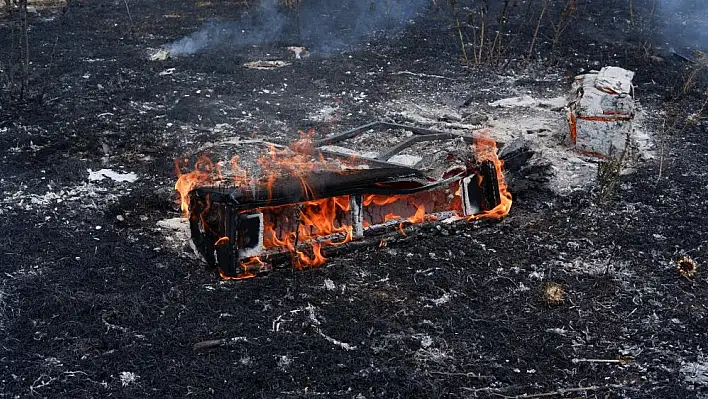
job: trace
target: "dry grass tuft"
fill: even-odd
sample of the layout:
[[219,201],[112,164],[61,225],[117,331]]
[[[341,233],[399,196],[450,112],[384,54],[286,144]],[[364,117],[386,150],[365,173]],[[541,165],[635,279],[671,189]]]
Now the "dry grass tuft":
[[684,257],[679,258],[676,264],[676,268],[682,277],[690,278],[695,276],[697,271],[697,262],[691,258],[687,256],[682,256]]

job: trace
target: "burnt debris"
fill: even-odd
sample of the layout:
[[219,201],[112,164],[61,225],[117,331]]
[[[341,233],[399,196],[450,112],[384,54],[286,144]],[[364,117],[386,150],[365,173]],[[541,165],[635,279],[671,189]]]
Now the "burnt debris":
[[[318,254],[314,258],[301,254],[306,260],[306,265],[315,265],[321,255],[321,247],[335,242],[340,243],[376,236],[398,229],[405,225],[449,218],[468,218],[493,209],[503,202],[496,164],[490,160],[477,160],[472,152],[466,152],[467,159],[457,159],[461,154],[444,153],[444,159],[456,158],[455,166],[431,165],[424,171],[415,167],[391,163],[387,160],[414,144],[426,141],[458,140],[468,146],[475,141],[475,137],[381,122],[376,122],[318,141],[311,154],[314,158],[340,160],[351,165],[349,169],[313,171],[302,175],[288,174],[240,185],[225,181],[197,186],[190,193],[189,217],[192,240],[209,265],[218,270],[223,277],[251,276],[256,272],[269,270],[272,264],[282,261],[284,252],[298,253],[307,249]],[[374,159],[368,159],[321,148],[325,144],[341,143],[354,138],[363,132],[383,128],[409,131],[412,135]]]

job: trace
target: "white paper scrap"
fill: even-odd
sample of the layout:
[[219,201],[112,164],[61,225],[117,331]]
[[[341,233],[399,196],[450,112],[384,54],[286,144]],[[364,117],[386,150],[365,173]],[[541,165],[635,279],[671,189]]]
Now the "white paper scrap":
[[89,181],[99,181],[108,178],[114,181],[119,182],[134,182],[139,178],[136,174],[132,172],[126,173],[122,173],[114,171],[110,169],[104,169],[106,168],[97,171],[93,171],[90,169],[88,169],[89,175],[88,177]]

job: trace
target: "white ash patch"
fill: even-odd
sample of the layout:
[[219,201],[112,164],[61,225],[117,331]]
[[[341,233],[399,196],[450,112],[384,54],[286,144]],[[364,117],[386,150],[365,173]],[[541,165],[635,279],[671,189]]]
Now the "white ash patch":
[[82,60],[87,63],[108,62],[115,62],[118,60],[114,59],[95,58],[89,58]]
[[170,56],[170,52],[166,49],[159,49],[155,51],[148,55],[148,59],[151,61],[162,61],[167,60]]
[[569,261],[559,261],[553,262],[553,266],[572,274],[591,276],[601,276],[608,274],[618,277],[618,280],[624,284],[629,282],[634,274],[629,266],[628,262],[624,262],[611,258],[607,255],[602,253],[597,253],[590,259],[584,259],[580,258]]
[[523,96],[506,98],[494,101],[488,104],[490,107],[506,108],[521,107],[536,107],[554,110],[559,110],[565,108],[567,105],[567,100],[564,96],[560,96],[549,98],[536,98],[529,95],[521,95]]
[[27,192],[28,186],[22,184],[17,191],[5,191],[0,202],[4,209],[19,209],[28,211],[38,209],[44,209],[50,207],[55,207],[59,205],[93,209],[115,202],[120,197],[116,193],[112,193],[108,188],[98,186],[92,183],[85,183],[72,187],[57,188],[51,184],[47,184],[47,192],[43,194],[35,194]]
[[124,371],[119,373],[119,376],[121,383],[122,386],[125,387],[135,383],[139,377],[136,373],[132,372]]
[[325,105],[325,106],[308,114],[307,119],[314,122],[330,122],[334,121],[338,119],[338,111],[340,110],[339,106],[335,106]]
[[[10,310],[8,303],[9,295],[7,289],[7,280],[3,279],[2,284],[0,288],[0,331],[4,331],[6,322],[9,318],[9,314]],[[10,276],[8,273],[8,277]]]
[[538,101],[534,98],[528,95],[517,97],[513,97],[502,99],[489,103],[489,106],[494,107],[508,108],[509,107],[528,107],[537,105]]
[[480,119],[478,115],[461,112],[459,108],[439,103],[423,103],[421,98],[416,98],[412,99],[398,99],[390,101],[382,105],[395,119],[404,121],[411,124],[437,130],[468,132],[483,127],[480,123]]
[[431,302],[436,306],[440,306],[449,302],[450,302],[451,298],[450,294],[448,293],[446,293],[441,296],[441,297],[436,299],[432,299]]
[[388,159],[388,163],[389,162],[412,167],[419,163],[423,158],[419,156],[404,154],[398,154]]
[[[212,130],[212,131],[220,133],[232,133],[236,130],[234,126],[228,123],[217,123]],[[243,141],[244,139],[240,137],[233,137],[226,140],[236,140]]]
[[[165,112],[166,106],[162,104],[159,104],[155,102],[142,102],[130,101],[130,106],[140,114],[145,116],[149,112]],[[186,94],[183,96],[187,97],[190,96]]]
[[433,347],[429,347],[425,348],[421,348],[416,351],[414,355],[415,360],[420,363],[445,364],[449,362],[453,357],[448,351],[443,348]]
[[420,343],[422,348],[428,348],[432,346],[433,344],[433,340],[430,336],[426,335],[422,335],[424,336],[420,337]]
[[205,261],[202,256],[198,251],[191,239],[191,235],[189,221],[187,218],[179,217],[160,220],[156,223],[157,229],[163,236],[167,247],[187,258]]
[[708,387],[708,358],[704,358],[700,357],[697,362],[683,362],[680,368],[680,372],[683,376],[685,382],[695,385],[699,385],[704,387]]
[[[568,94],[569,87],[560,76],[548,76],[550,86],[540,95],[514,86],[515,80],[529,77],[519,76],[514,77],[500,77],[498,82],[490,82],[490,89],[482,88],[477,91],[504,93],[497,99],[481,103],[475,102],[464,108],[459,106],[459,98],[465,95],[469,88],[463,85],[450,84],[446,92],[440,92],[435,96],[422,97],[418,95],[404,94],[400,97],[381,104],[380,108],[396,120],[427,128],[444,131],[469,133],[484,128],[497,141],[509,143],[519,139],[527,140],[535,154],[528,165],[548,165],[548,176],[543,176],[548,188],[559,194],[564,195],[595,185],[599,158],[578,152],[568,143],[569,127],[567,118]],[[644,113],[638,106],[632,133],[637,141],[631,159],[652,159],[653,137],[642,123]],[[623,173],[631,173],[632,164],[625,162]]]
[[529,279],[542,280],[544,279],[545,275],[545,273],[541,271],[542,272],[536,271],[534,271],[529,274]]
[[259,60],[255,61],[248,62],[243,64],[243,66],[249,69],[264,70],[270,70],[284,67],[290,65],[290,63],[285,61],[279,60]]
[[58,358],[54,357],[48,357],[44,359],[44,361],[45,365],[51,367],[61,367],[64,365]]
[[585,187],[594,182],[597,172],[598,159],[575,151],[565,143],[568,128],[565,113],[538,107],[500,109],[497,115],[491,118],[488,123],[492,136],[499,141],[508,142],[521,138],[531,143],[531,147],[537,154],[533,157],[550,164],[552,173],[548,185],[550,189],[561,194],[567,194]]
[[518,288],[513,291],[518,292],[526,292],[530,291],[530,288],[526,286],[523,282],[519,282],[518,287]]
[[176,70],[176,68],[168,68],[158,73],[159,76],[166,76],[174,74],[174,73]]
[[157,224],[158,227],[171,230],[175,232],[189,234],[189,221],[185,218],[178,217],[176,218],[171,218],[158,221]]
[[287,355],[283,355],[278,357],[277,364],[278,368],[285,372],[286,372],[289,367],[293,362],[293,358]]
[[324,288],[329,291],[335,291],[337,288],[334,282],[330,279],[325,279],[324,284]]
[[557,334],[563,336],[567,335],[567,333],[568,331],[563,328],[549,328],[545,330],[547,331],[545,332]]
[[373,159],[380,154],[374,151],[368,151],[360,152],[349,148],[333,145],[326,145],[319,147],[321,150],[335,152],[340,153],[346,155],[358,156],[364,158]]

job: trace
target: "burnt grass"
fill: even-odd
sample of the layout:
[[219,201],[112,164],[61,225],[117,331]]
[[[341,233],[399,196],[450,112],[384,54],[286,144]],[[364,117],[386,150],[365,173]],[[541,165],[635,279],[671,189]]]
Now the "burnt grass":
[[[687,65],[650,43],[659,43],[658,29],[632,29],[612,21],[626,19],[627,10],[608,0],[582,6],[554,49],[551,29],[544,23],[534,56],[526,55],[536,19],[523,25],[525,12],[538,15],[537,4],[508,23],[521,32],[502,60],[464,69],[449,9],[429,10],[397,37],[378,39],[361,49],[312,57],[276,71],[246,71],[241,63],[283,51],[280,43],[268,48],[218,49],[162,62],[148,61],[150,51],[192,32],[210,17],[235,18],[242,11],[231,2],[130,1],[132,23],[122,1],[70,2],[69,7],[30,14],[31,72],[27,98],[21,101],[5,90],[0,111],[1,186],[0,233],[0,397],[466,397],[503,397],[556,392],[555,397],[707,397],[706,368],[708,364],[708,281],[705,270],[707,164],[706,123],[699,121],[667,133],[661,181],[657,184],[660,160],[645,161],[634,172],[620,176],[617,194],[601,201],[594,186],[562,196],[540,187],[516,193],[511,213],[504,220],[426,230],[381,249],[363,249],[332,259],[325,267],[297,272],[286,268],[246,281],[221,281],[187,250],[169,245],[155,223],[179,215],[173,199],[174,161],[207,142],[232,135],[259,135],[285,141],[311,126],[324,135],[387,116],[369,104],[399,87],[422,96],[440,89],[446,82],[389,73],[366,75],[377,70],[445,75],[469,86],[468,95],[483,101],[495,93],[480,90],[491,77],[511,73],[526,74],[526,85],[542,92],[548,73],[571,77],[583,69],[615,64],[637,71],[636,84],[644,106],[657,111],[647,119],[656,127],[662,124],[660,111],[670,107],[668,125],[681,125],[703,102],[703,81],[684,94],[677,91]],[[346,110],[336,122],[314,124],[303,117],[321,89],[339,92],[366,90],[372,102],[359,103],[346,96],[335,100]],[[96,182],[104,191],[81,190],[89,170],[122,167],[141,176],[135,183]],[[560,283],[565,290],[564,302],[550,305],[540,298],[544,283]],[[681,278],[673,265],[684,254],[699,262],[695,278]],[[10,17],[0,13],[0,49],[11,48]],[[255,91],[278,86],[287,78],[288,92],[271,101]],[[195,343],[224,339],[220,347],[195,352]],[[635,18],[649,17],[650,7],[637,6]],[[235,128],[219,133],[213,126],[228,122]],[[589,362],[582,359],[618,360],[622,355],[626,362]],[[476,8],[458,5],[460,16]],[[175,68],[167,78],[158,73]]]

